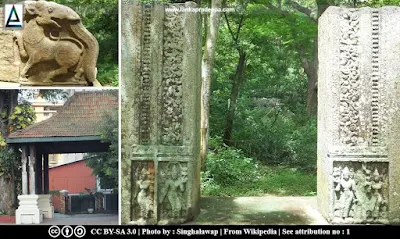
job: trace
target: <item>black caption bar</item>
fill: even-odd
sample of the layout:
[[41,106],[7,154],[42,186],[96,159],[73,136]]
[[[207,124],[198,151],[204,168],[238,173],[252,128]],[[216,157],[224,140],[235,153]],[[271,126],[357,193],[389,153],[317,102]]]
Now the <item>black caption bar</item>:
[[104,238],[121,237],[139,237],[158,236],[171,237],[182,236],[186,237],[199,236],[215,237],[234,236],[253,236],[257,237],[264,236],[286,237],[297,236],[318,236],[345,237],[364,236],[385,233],[398,233],[400,230],[400,225],[374,225],[320,226],[255,226],[251,225],[247,226],[224,226],[198,225],[194,226],[190,225],[166,226],[111,226],[101,225],[97,226],[91,225],[55,225],[51,226],[43,225],[32,225],[27,226],[23,225],[0,226],[3,235],[15,236],[28,234],[38,236],[42,238],[96,238],[100,237]]

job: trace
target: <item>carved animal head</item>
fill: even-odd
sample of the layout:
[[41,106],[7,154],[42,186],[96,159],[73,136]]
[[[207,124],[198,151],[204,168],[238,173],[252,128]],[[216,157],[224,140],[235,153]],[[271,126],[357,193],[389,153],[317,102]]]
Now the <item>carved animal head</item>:
[[70,8],[66,6],[52,2],[43,1],[43,0],[41,1],[25,1],[24,4],[25,14],[42,17],[56,25],[59,25],[54,21],[57,20],[80,21],[79,15]]

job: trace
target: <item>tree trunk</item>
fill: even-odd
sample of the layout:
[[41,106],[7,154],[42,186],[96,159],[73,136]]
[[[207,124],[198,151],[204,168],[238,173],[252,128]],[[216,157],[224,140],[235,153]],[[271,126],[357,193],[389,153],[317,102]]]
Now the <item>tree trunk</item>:
[[[210,12],[210,19],[207,32],[205,50],[203,55],[202,66],[202,73],[201,114],[201,149],[200,153],[201,159],[201,166],[203,171],[207,154],[207,149],[208,147],[207,142],[209,135],[209,112],[210,104],[209,100],[210,96],[210,88],[212,77],[212,71],[214,66],[216,46],[216,42],[218,38],[218,33],[221,16],[221,12],[215,11]],[[212,0],[211,7],[213,9],[222,7],[222,0]]]
[[230,98],[226,120],[226,123],[224,136],[223,140],[226,145],[232,145],[232,136],[233,124],[235,113],[237,102],[239,95],[240,88],[244,80],[245,67],[246,61],[246,55],[243,49],[239,48],[238,50],[239,54],[239,60],[237,65],[236,72],[234,78],[232,82],[232,86]]
[[[309,64],[308,63],[307,69],[303,66],[304,69],[308,79],[307,90],[308,88],[307,106],[308,112],[316,116],[317,112],[318,98],[317,94],[318,70],[318,35],[314,40],[314,44],[313,57]],[[335,3],[331,1],[317,1],[317,10],[318,14],[317,19],[322,15],[327,8],[333,4]]]
[[308,69],[304,68],[306,74],[308,79],[307,90],[308,94],[307,101],[307,108],[308,112],[314,115],[318,114],[317,113],[317,106],[318,102],[317,93],[318,69],[318,37],[316,37],[314,41],[314,45],[313,58],[309,65],[308,64]]
[[[5,114],[5,118],[1,117],[0,124],[0,134],[4,139],[8,137],[9,131],[9,127],[10,121],[8,120],[18,103],[18,96],[19,90],[0,90],[0,113]],[[5,197],[0,197],[0,204],[3,205],[3,210],[9,215],[14,215],[17,204],[17,190],[15,178],[15,172],[13,167],[11,170],[11,175],[4,175],[0,177],[4,185],[3,190]],[[10,150],[7,148],[0,148],[0,150]]]
[[[308,79],[307,88],[307,109],[310,114],[315,115],[317,114],[318,97],[317,94],[318,70],[318,36],[314,38],[313,49],[313,53],[312,58],[309,62],[304,54],[301,46],[298,50],[300,56],[302,65]],[[323,1],[319,0],[317,3],[317,21],[327,8],[334,3],[330,1]]]

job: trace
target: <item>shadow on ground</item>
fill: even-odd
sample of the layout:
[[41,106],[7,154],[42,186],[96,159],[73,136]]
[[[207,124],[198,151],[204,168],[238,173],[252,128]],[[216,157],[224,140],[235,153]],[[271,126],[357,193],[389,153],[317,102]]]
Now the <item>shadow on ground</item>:
[[267,196],[263,197],[202,197],[200,201],[200,215],[193,221],[187,224],[228,225],[313,225],[322,225],[327,224],[326,222],[316,209],[316,197],[284,197]]

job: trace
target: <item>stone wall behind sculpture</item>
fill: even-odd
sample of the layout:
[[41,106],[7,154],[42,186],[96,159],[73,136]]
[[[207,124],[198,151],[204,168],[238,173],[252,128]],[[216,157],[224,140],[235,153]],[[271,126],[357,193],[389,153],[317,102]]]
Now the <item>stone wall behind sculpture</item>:
[[18,82],[19,68],[15,63],[14,65],[15,53],[16,53],[13,44],[13,30],[4,30],[4,8],[0,6],[0,47],[1,45],[0,52],[0,81],[13,82]]
[[[121,46],[122,71],[121,88],[122,101],[121,124],[122,135],[121,182],[121,220],[123,224],[165,224],[182,223],[191,219],[199,213],[200,181],[200,160],[199,156],[200,138],[200,123],[201,49],[201,18],[199,13],[189,12],[166,11],[165,8],[190,7],[198,7],[193,1],[182,4],[144,4],[134,1],[122,1]],[[138,188],[142,189],[139,195]]]
[[399,222],[400,187],[397,182],[400,178],[400,165],[398,144],[399,130],[399,113],[400,53],[400,38],[392,37],[399,35],[400,7],[385,7],[377,9],[367,8],[354,9],[331,7],[319,18],[319,63],[318,96],[318,204],[320,212],[332,223],[378,223]]

